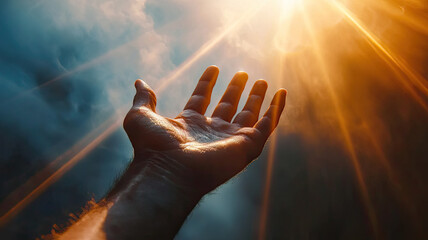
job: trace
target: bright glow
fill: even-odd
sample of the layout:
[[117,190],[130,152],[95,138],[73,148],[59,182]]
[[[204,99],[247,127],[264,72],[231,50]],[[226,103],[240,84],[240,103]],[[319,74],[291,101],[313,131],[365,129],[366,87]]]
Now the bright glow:
[[287,12],[291,12],[295,10],[295,8],[300,1],[303,1],[301,0],[282,0],[282,5],[283,11]]
[[[329,0],[242,0],[236,1],[220,0],[186,5],[190,18],[173,24],[161,34],[170,42],[177,41],[187,55],[170,71],[164,71],[161,77],[149,71],[143,74],[160,81],[148,82],[157,92],[170,95],[182,106],[188,97],[171,85],[193,86],[196,80],[190,72],[200,72],[208,64],[219,65],[222,72],[218,84],[226,82],[225,76],[232,76],[233,72],[241,69],[248,72],[251,79],[262,77],[269,81],[271,94],[273,89],[283,87],[288,89],[287,110],[272,141],[279,139],[280,134],[293,132],[314,146],[322,146],[322,136],[333,142],[348,155],[348,164],[354,169],[361,196],[374,232],[379,234],[375,207],[372,202],[372,193],[367,186],[366,168],[373,165],[385,172],[389,182],[397,191],[397,199],[406,204],[412,202],[400,191],[405,187],[401,182],[396,168],[391,164],[385,151],[390,134],[384,123],[388,120],[382,113],[385,102],[392,105],[397,116],[407,116],[406,105],[396,106],[399,101],[389,100],[390,96],[408,97],[407,104],[418,102],[421,111],[428,111],[428,82],[422,70],[426,67],[420,52],[428,47],[421,36],[426,36],[428,32],[428,20],[416,14],[426,5],[423,0],[403,1],[381,0],[341,1]],[[90,132],[57,159],[67,158],[59,163],[53,159],[51,163],[59,165],[51,176],[43,170],[39,174],[44,177],[35,188],[22,187],[13,192],[0,207],[6,210],[0,218],[0,225],[6,223],[23,208],[63,175],[120,126],[116,116],[101,124],[103,130]],[[108,59],[121,56],[122,51],[140,47],[138,38],[108,51],[96,58],[56,77],[49,81],[24,93],[32,93],[49,84],[104,63]],[[280,147],[279,143],[271,142],[267,164],[266,184],[263,198],[259,238],[264,239],[268,229],[269,197],[275,161],[275,149]],[[176,29],[185,26],[195,26],[195,22],[204,27],[180,32],[183,36],[176,36]],[[213,98],[221,96],[221,89],[216,89]],[[375,160],[369,162],[363,157],[373,155]],[[151,53],[153,59],[157,60],[155,53]]]

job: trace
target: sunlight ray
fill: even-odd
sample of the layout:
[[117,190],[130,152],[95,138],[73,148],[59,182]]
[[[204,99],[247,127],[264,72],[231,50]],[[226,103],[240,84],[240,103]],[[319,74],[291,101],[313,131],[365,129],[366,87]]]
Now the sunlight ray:
[[[270,202],[270,196],[273,174],[275,157],[276,149],[278,142],[278,131],[280,131],[279,124],[278,126],[271,136],[268,153],[265,177],[265,182],[263,191],[263,195],[261,207],[259,228],[258,235],[258,239],[261,240],[266,239],[266,231],[268,219]],[[284,55],[280,53],[278,61],[279,68],[278,76],[275,78],[271,87],[274,89],[278,89],[282,85],[282,81],[284,74]],[[282,13],[278,19],[282,22]],[[280,25],[279,25],[278,32],[281,32]],[[276,116],[273,117],[275,120]]]
[[0,104],[7,104],[36,91],[53,83],[71,76],[77,73],[90,69],[95,66],[114,57],[127,50],[127,48],[134,46],[137,44],[140,38],[126,43],[114,49],[110,50],[106,53],[102,54],[102,55],[82,64],[71,70],[63,73],[54,78],[47,81],[30,89],[21,92],[12,98],[5,101]]
[[[41,171],[41,173],[36,175],[37,178],[46,177],[42,182],[23,198],[15,204],[4,214],[0,218],[0,226],[2,226],[6,223],[18,213],[26,206],[35,199],[50,186],[57,181],[66,173],[73,167],[84,157],[94,149],[104,140],[114,132],[121,124],[121,118],[118,119],[116,115],[109,119],[114,121],[112,124],[110,120],[105,122],[110,125],[98,135],[96,130],[83,139],[86,144],[88,139],[92,139],[84,147],[77,152],[72,153],[70,159],[68,160],[52,174],[48,176],[41,176],[40,174],[49,174],[49,166]],[[26,183],[15,191],[9,196],[0,204],[2,210],[5,204],[10,204],[12,200],[16,201],[15,197],[20,196],[25,193],[19,192],[22,190],[29,190],[25,188],[30,183]],[[56,159],[60,159],[64,156],[60,156]],[[34,180],[34,178],[30,178],[29,181]],[[83,145],[78,143],[77,145]]]
[[401,189],[400,182],[396,177],[392,168],[379,143],[379,141],[374,134],[374,129],[370,126],[369,126],[367,122],[362,123],[364,135],[368,137],[369,141],[372,146],[377,157],[384,168],[387,174],[389,179],[393,185],[399,189]]
[[260,218],[259,233],[258,231],[259,236],[258,239],[261,240],[266,239],[266,230],[268,218],[269,206],[270,193],[272,180],[273,167],[275,158],[275,153],[277,142],[277,131],[276,131],[272,134],[270,142],[267,159],[266,174],[265,182],[264,186]]
[[415,211],[412,207],[413,205],[411,199],[409,199],[407,194],[405,194],[404,189],[398,177],[395,173],[390,163],[389,162],[387,157],[382,149],[381,144],[380,146],[379,141],[374,134],[374,128],[370,126],[367,122],[363,122],[363,130],[364,134],[369,138],[369,142],[372,146],[377,158],[385,169],[388,179],[391,183],[393,185],[393,189],[397,199],[401,200],[404,204],[403,205],[407,210],[413,217],[416,215],[414,211]]
[[[219,43],[229,34],[235,30],[244,23],[246,22],[258,12],[265,5],[257,5],[252,8],[246,12],[237,20],[220,33],[216,34],[216,36],[204,44],[193,54],[179,66],[176,70],[169,74],[160,81],[161,83],[157,88],[160,93],[174,80],[184,72],[191,66],[199,59],[215,47]],[[264,4],[267,2],[263,2]]]
[[371,6],[375,7],[377,11],[380,11],[384,12],[390,16],[394,18],[398,19],[409,27],[418,31],[426,35],[428,35],[428,26],[426,22],[427,19],[424,19],[414,14],[408,14],[406,9],[402,6],[398,6],[398,4],[394,6],[390,1],[380,0],[374,1],[366,0]]
[[327,87],[330,98],[334,108],[342,135],[345,141],[345,146],[351,159],[353,165],[360,190],[365,206],[366,206],[370,222],[376,237],[379,236],[379,232],[377,219],[373,205],[372,205],[359,161],[353,142],[352,138],[347,126],[346,119],[339,103],[338,97],[333,87],[328,69],[323,58],[324,54],[322,48],[321,48],[312,28],[312,24],[305,12],[304,5],[300,2],[299,7],[303,20],[304,26],[309,34],[313,44],[314,52],[315,57],[320,69],[322,76],[321,76]]
[[412,69],[406,62],[401,59],[394,53],[389,49],[373,34],[362,24],[360,20],[349,11],[346,7],[334,0],[327,0],[331,5],[335,7],[339,12],[345,16],[349,23],[350,23],[366,37],[369,42],[379,54],[382,58],[384,60],[393,64],[389,66],[394,66],[401,70],[402,72],[413,85],[409,84],[406,80],[399,77],[398,78],[402,84],[418,102],[424,109],[428,111],[428,106],[427,104],[416,91],[418,90],[422,92],[424,96],[428,96],[428,88],[426,79],[418,73]]
[[[100,124],[100,127],[92,131],[67,151],[59,156],[50,164],[32,177],[25,183],[19,187],[7,197],[0,205],[0,210],[9,209],[1,212],[5,212],[0,218],[0,227],[16,215],[26,206],[40,195],[45,190],[59,179],[82,159],[99,145],[104,140],[114,132],[121,126],[122,118],[115,114],[107,120]],[[155,88],[155,92],[159,94],[163,92],[171,83],[187,69],[193,65],[198,59],[206,54],[230,33],[256,13],[262,7],[259,5],[248,11],[237,21],[230,27],[227,28],[215,38],[202,45],[197,51],[166,77],[160,80],[162,82],[159,86]],[[129,45],[135,41],[111,51],[103,56],[85,64],[79,67],[72,72],[64,74],[50,81],[57,81],[74,73],[89,68],[110,57]],[[63,164],[55,172],[48,176],[52,167]],[[32,180],[43,180],[38,186],[32,189],[33,184]],[[125,103],[117,112],[123,113],[127,108]],[[32,88],[30,91],[36,90]],[[21,200],[16,200],[22,198]]]
[[[138,49],[145,40],[145,34],[141,34],[132,40],[131,40],[120,45],[114,48],[109,50],[101,55],[79,65],[74,68],[59,75],[54,78],[47,81],[30,89],[21,92],[15,96],[1,103],[2,104],[9,103],[31,93],[49,85],[55,82],[62,80],[75,74],[83,71],[88,70],[98,65],[115,57],[117,57],[124,53],[130,49]],[[183,19],[180,19],[175,21],[170,22],[160,27],[157,31],[160,32],[180,24]]]

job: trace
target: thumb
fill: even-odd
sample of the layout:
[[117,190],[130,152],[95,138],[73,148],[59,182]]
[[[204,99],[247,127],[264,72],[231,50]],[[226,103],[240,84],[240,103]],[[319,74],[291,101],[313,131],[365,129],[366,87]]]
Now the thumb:
[[145,107],[149,108],[153,111],[155,111],[156,105],[156,96],[154,92],[147,83],[139,79],[135,81],[135,83],[136,93],[133,102],[133,107],[136,108],[144,106]]

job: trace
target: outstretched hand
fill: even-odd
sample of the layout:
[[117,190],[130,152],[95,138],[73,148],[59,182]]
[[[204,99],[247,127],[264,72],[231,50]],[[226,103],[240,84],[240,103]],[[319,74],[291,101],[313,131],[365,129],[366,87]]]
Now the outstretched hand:
[[236,73],[210,118],[204,116],[219,72],[217,67],[211,66],[204,72],[183,111],[174,119],[164,117],[156,113],[156,95],[147,84],[140,80],[135,81],[136,93],[132,107],[125,118],[124,127],[134,148],[134,160],[106,197],[99,205],[75,223],[59,237],[63,239],[173,239],[189,214],[203,196],[240,172],[260,154],[267,139],[277,125],[285,104],[286,92],[283,88],[276,92],[266,113],[259,120],[259,113],[267,88],[267,83],[263,80],[256,81],[242,111],[233,118],[237,110],[238,103],[248,77],[244,72]]
[[156,113],[156,97],[154,91],[142,80],[135,81],[136,93],[132,107],[124,121],[124,127],[133,145],[135,157],[135,161],[144,161],[145,154],[153,152],[160,153],[169,159],[173,159],[194,174],[203,184],[204,193],[210,191],[223,183],[241,171],[260,154],[267,139],[277,125],[284,107],[287,92],[283,89],[277,90],[266,113],[259,120],[259,113],[267,88],[267,82],[263,80],[256,81],[251,91],[243,110],[235,116],[240,98],[245,86],[248,76],[244,71],[236,73],[210,118],[204,115],[209,104],[212,91],[220,70],[214,66],[209,66],[201,77],[192,95],[181,113],[174,119],[164,117]]

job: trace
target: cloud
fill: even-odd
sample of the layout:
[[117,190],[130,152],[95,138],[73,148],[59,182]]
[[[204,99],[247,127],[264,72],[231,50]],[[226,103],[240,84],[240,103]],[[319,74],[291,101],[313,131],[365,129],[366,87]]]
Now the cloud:
[[[358,31],[341,16],[317,2],[307,6],[314,29],[312,37],[301,15],[283,8],[280,1],[272,1],[262,7],[257,7],[264,1],[207,1],[173,0],[127,1],[99,0],[37,1],[24,0],[20,1],[3,1],[0,5],[0,147],[0,178],[3,184],[0,193],[1,200],[13,190],[123,107],[127,109],[134,93],[132,82],[140,77],[155,88],[172,72],[212,40],[228,31],[225,35],[183,72],[159,95],[158,112],[172,117],[180,111],[205,67],[212,64],[218,65],[221,71],[208,113],[212,110],[236,70],[246,70],[250,76],[249,85],[257,79],[266,78],[271,86],[268,96],[279,86],[289,89],[286,112],[280,125],[271,200],[270,235],[285,238],[303,238],[310,232],[326,238],[335,234],[351,237],[356,231],[364,238],[370,229],[353,167],[338,120],[337,113],[326,79],[327,72],[348,127],[381,225],[390,235],[398,225],[411,232],[406,216],[406,203],[401,202],[401,195],[409,195],[417,208],[423,204],[417,193],[422,187],[422,163],[426,133],[426,114],[406,91],[396,74]],[[53,223],[64,223],[68,213],[77,211],[90,197],[101,198],[130,159],[132,149],[123,131],[117,131],[11,222],[4,236],[17,239],[34,237],[49,231]],[[177,238],[184,239],[209,235],[213,238],[250,238],[257,235],[267,153],[240,176],[207,197],[191,216]],[[422,75],[426,77],[426,39],[423,25],[414,24],[416,17],[405,20],[364,2],[344,1],[367,25],[378,36]],[[380,159],[383,152],[400,181],[401,188],[393,184]],[[325,65],[324,70],[312,39],[317,38]],[[422,7],[414,3],[403,7],[409,15]],[[240,23],[241,19],[254,7],[256,12]],[[348,219],[349,224],[337,219]],[[238,22],[237,28],[228,29]],[[248,85],[243,96],[250,91]]]
[[[163,37],[154,31],[153,20],[144,12],[146,1],[2,1],[1,8],[0,73],[1,71],[0,92],[1,166],[1,179],[3,186],[0,195],[3,199],[47,164],[66,151],[93,129],[100,125],[120,107],[129,106],[133,92],[133,81],[142,75],[153,82],[167,70],[173,67],[169,59],[169,50]],[[64,210],[72,213],[79,208],[75,203],[82,205],[91,196],[86,193],[94,192],[99,198],[106,192],[121,169],[125,166],[132,154],[129,143],[123,133],[114,135],[111,141],[116,142],[114,149],[106,149],[107,144],[100,147],[97,155],[88,157],[88,164],[84,168],[99,169],[98,179],[87,180],[92,182],[86,190],[63,182],[58,183],[59,189],[71,188],[69,195],[58,194],[58,203],[52,205],[50,209]],[[46,207],[36,204],[17,218],[15,224],[18,229],[27,226],[31,226],[32,231],[9,231],[6,236],[21,238],[34,237],[48,230],[54,223],[51,217],[36,217],[40,211],[49,211]],[[92,159],[108,159],[109,154],[114,161],[100,165]],[[44,201],[50,201],[51,197],[49,192],[42,197]],[[78,171],[85,172],[77,166]],[[68,199],[72,200],[67,207]]]

